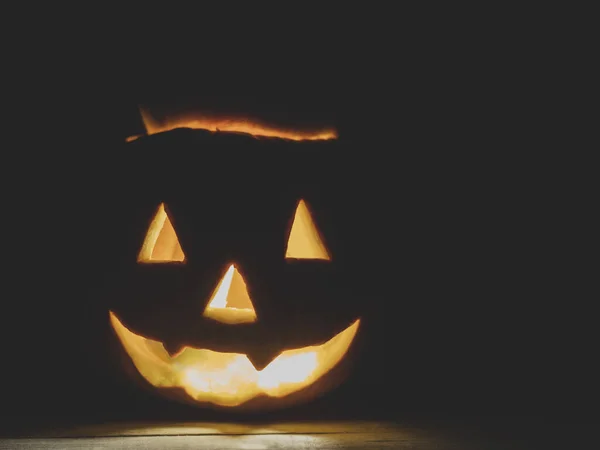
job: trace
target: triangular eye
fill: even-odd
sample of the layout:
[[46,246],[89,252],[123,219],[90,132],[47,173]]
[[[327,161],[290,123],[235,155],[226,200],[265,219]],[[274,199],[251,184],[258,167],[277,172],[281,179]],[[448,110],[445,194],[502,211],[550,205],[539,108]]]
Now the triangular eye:
[[288,240],[286,254],[286,259],[318,259],[330,261],[330,256],[323,242],[312,218],[309,210],[304,200],[300,200],[296,209],[294,218]]
[[178,262],[185,262],[185,257],[174,228],[165,208],[164,203],[161,203],[150,225],[138,256],[138,262],[143,263]]

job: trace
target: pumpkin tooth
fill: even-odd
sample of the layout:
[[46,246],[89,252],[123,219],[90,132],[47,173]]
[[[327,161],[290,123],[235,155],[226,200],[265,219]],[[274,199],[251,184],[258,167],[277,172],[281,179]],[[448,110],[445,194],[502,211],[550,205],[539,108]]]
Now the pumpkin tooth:
[[263,351],[259,352],[252,352],[246,356],[258,372],[262,370],[277,356],[277,351]]
[[184,348],[185,347],[179,344],[165,343],[162,345],[172,359],[173,358],[183,351]]

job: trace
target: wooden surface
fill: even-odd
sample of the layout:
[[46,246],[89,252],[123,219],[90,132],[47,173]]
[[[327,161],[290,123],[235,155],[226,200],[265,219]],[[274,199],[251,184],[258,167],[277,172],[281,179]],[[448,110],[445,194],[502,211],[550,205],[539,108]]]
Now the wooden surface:
[[0,440],[0,449],[12,450],[51,449],[132,449],[136,448],[169,450],[188,449],[358,449],[459,449],[463,450],[474,449],[480,450],[493,449],[527,449],[531,447],[510,433],[501,435],[483,435],[475,430],[457,433],[451,429],[430,427],[425,428],[396,423],[370,422],[317,422],[313,423],[288,423],[253,425],[210,423],[171,423],[102,425],[40,431],[23,437]]

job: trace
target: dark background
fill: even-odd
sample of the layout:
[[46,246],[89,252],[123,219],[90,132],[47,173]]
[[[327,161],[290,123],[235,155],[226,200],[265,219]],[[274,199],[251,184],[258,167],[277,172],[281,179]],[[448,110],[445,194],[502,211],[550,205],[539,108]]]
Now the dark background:
[[545,116],[537,114],[547,101],[544,78],[532,75],[543,47],[511,41],[499,30],[482,36],[487,24],[466,30],[437,18],[386,36],[301,40],[281,53],[272,42],[272,57],[256,58],[256,52],[179,52],[175,56],[167,45],[146,53],[142,44],[119,59],[112,50],[82,52],[56,44],[35,54],[12,91],[11,128],[17,139],[6,141],[4,155],[6,280],[2,303],[3,332],[2,414],[16,421],[57,418],[164,417],[210,418],[210,413],[171,407],[129,390],[89,367],[79,344],[82,323],[93,306],[88,304],[107,277],[102,246],[98,246],[99,218],[110,205],[111,167],[119,164],[120,141],[139,130],[137,103],[198,96],[204,107],[246,112],[299,123],[333,123],[352,150],[341,163],[350,194],[366,197],[352,227],[364,257],[364,280],[378,280],[368,301],[377,303],[367,350],[349,382],[315,406],[297,414],[345,413],[368,417],[382,414],[423,415],[532,415],[567,416],[586,413],[597,399],[592,316],[586,311],[592,297],[584,280],[589,273],[579,252],[580,201],[588,180],[560,142],[547,135]]

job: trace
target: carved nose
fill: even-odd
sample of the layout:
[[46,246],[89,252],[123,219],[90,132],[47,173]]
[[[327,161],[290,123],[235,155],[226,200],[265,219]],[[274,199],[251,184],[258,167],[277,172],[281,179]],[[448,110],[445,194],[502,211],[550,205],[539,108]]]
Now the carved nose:
[[249,296],[247,287],[243,278],[236,268],[234,264],[231,264],[214,291],[210,300],[203,314],[204,316],[215,320],[224,323],[232,324],[252,322],[256,321],[256,314],[251,300]]

